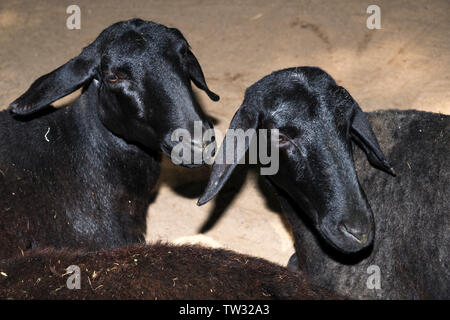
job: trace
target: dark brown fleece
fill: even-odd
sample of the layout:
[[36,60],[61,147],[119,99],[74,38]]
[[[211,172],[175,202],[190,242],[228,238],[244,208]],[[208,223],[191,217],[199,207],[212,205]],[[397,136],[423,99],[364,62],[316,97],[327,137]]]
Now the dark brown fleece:
[[[235,253],[226,250],[210,249],[194,246],[174,246],[162,244],[147,245],[138,244],[114,250],[86,253],[54,249],[32,250],[24,256],[0,261],[0,299],[7,299],[328,299],[334,296],[316,287],[310,285],[301,273],[291,272],[285,268],[261,259]],[[71,265],[78,265],[81,270],[81,289],[68,290],[66,283],[69,276],[65,269]]]

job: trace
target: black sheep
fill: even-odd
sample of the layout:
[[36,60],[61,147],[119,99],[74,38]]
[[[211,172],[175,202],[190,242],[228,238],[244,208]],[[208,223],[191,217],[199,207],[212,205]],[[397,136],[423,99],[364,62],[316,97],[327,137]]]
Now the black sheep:
[[[279,145],[280,162],[278,172],[264,179],[277,197],[293,231],[300,269],[317,285],[351,298],[409,299],[414,298],[450,298],[450,179],[449,116],[416,111],[388,111],[369,114],[370,122],[354,99],[325,72],[315,67],[300,67],[277,71],[265,77],[247,89],[243,104],[236,113],[230,125],[230,129],[279,129],[280,135],[271,142]],[[232,163],[215,163],[208,185],[199,203],[206,203],[219,192],[251,144],[239,149],[234,143],[237,156]],[[394,178],[371,168],[372,166],[394,174],[393,169],[386,159],[390,159],[399,176]],[[377,271],[381,271],[381,289],[377,290]],[[226,137],[218,155],[229,145]],[[380,144],[386,152],[386,158],[381,151]],[[361,148],[353,146],[352,141]]]
[[[220,98],[208,89],[200,65],[179,30],[138,19],[133,19],[114,24],[103,31],[93,43],[83,49],[81,54],[52,72],[37,79],[25,93],[12,103],[9,111],[0,112],[0,241],[0,258],[5,258],[37,246],[69,247],[91,249],[110,248],[144,240],[146,211],[160,171],[160,152],[170,155],[178,141],[172,141],[172,132],[180,127],[192,133],[196,121],[203,130],[212,130],[212,125],[197,103],[191,87],[191,80],[214,100]],[[49,108],[50,103],[80,88],[84,89],[81,95],[71,106],[60,109]],[[194,138],[184,142],[194,155],[208,156],[204,150],[215,143]],[[192,167],[204,164],[181,160],[181,164]]]
[[[383,154],[366,116],[357,103],[345,89],[337,84],[331,76],[317,67],[299,67],[281,70],[264,77],[246,90],[244,101],[234,116],[214,163],[208,184],[198,203],[203,204],[212,199],[223,187],[236,167],[245,157],[248,150],[253,151],[252,146],[266,146],[267,151],[272,149],[274,155],[279,155],[278,170],[264,176],[267,183],[277,195],[281,203],[292,202],[302,210],[323,238],[340,252],[353,253],[366,249],[372,245],[374,234],[374,225],[373,214],[365,193],[358,180],[353,158],[352,147],[354,141],[364,150],[371,165],[389,173],[393,174],[393,169]],[[249,139],[244,135],[238,136],[238,130],[248,132]],[[271,130],[271,134],[261,135],[262,130]],[[264,167],[259,153],[258,165]],[[272,156],[273,163],[277,163],[277,156]]]

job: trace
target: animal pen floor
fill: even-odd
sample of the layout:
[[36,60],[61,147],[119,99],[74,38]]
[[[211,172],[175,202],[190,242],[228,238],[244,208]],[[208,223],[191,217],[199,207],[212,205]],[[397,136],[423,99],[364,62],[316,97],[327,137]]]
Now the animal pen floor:
[[[188,1],[107,0],[99,1],[47,1],[1,0],[0,5],[0,109],[6,108],[8,104],[26,90],[33,80],[57,67],[76,55],[106,27],[115,22],[133,17],[138,17],[179,28],[188,40],[201,64],[210,88],[220,94],[221,100],[217,103],[212,102],[202,92],[197,91],[199,101],[207,113],[217,120],[216,128],[223,133],[242,100],[246,87],[272,71],[288,67],[308,65],[319,66],[328,72],[353,95],[365,111],[394,108],[403,109],[417,109],[450,114],[450,1],[376,1],[381,9],[381,30],[369,30],[366,26],[368,1],[279,1],[275,0],[227,1],[192,0]],[[197,239],[284,264],[294,251],[292,238],[283,221],[276,203],[265,194],[255,174],[251,171],[247,177],[241,173],[225,188],[219,200],[197,208],[196,201],[208,177],[208,168],[188,169],[175,166],[165,157],[157,196],[148,213],[148,241],[182,241]],[[81,30],[66,29],[66,7],[77,3],[81,9]],[[76,98],[76,93],[59,101],[57,105],[64,105]],[[198,235],[201,230],[204,236],[190,237]]]

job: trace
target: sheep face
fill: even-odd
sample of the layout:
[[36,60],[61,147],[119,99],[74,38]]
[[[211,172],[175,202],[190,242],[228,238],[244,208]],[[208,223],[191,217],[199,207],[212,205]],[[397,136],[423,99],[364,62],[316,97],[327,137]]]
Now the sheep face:
[[[190,82],[191,80],[213,100],[217,101],[219,97],[208,89],[200,66],[180,31],[151,22],[135,19],[115,24],[105,29],[93,43],[83,49],[81,54],[54,71],[36,80],[28,91],[11,104],[11,112],[21,115],[30,114],[81,87],[95,86],[97,93],[97,109],[99,117],[106,128],[128,141],[162,151],[170,156],[172,148],[180,141],[173,141],[172,134],[175,129],[186,129],[194,138],[194,125],[200,126],[203,132],[212,129],[211,123],[203,113],[195,99]],[[213,144],[213,136],[207,141],[203,141],[203,135],[183,142],[188,143],[192,154],[203,154],[206,146]],[[193,167],[192,161],[180,164]]]
[[[366,117],[357,104],[344,88],[338,86],[330,76],[318,68],[305,67],[278,71],[262,79],[247,90],[244,102],[233,119],[230,128],[278,129],[280,134],[266,140],[267,145],[274,143],[278,145],[280,168],[274,175],[266,176],[269,184],[276,192],[285,211],[290,219],[301,219],[305,214],[325,241],[340,251],[346,253],[354,253],[370,246],[374,236],[374,221],[372,211],[358,180],[353,160],[352,147],[352,139],[366,151],[371,164],[390,173],[392,168],[383,156]],[[229,176],[235,165],[215,163],[207,189],[199,202],[203,204],[215,195]],[[240,160],[245,153],[236,157]]]
[[269,182],[277,192],[278,196],[285,198],[283,206],[299,215],[306,215],[308,222],[312,223],[322,237],[334,247],[344,252],[355,252],[371,245],[375,231],[372,211],[358,180],[352,156],[351,133],[351,121],[355,111],[353,103],[343,95],[337,87],[331,86],[318,92],[308,90],[304,83],[295,80],[281,86],[272,86],[262,101],[265,111],[261,127],[279,130],[278,141],[266,140],[270,143],[278,142],[279,158],[280,164],[278,172],[272,176],[267,176]]

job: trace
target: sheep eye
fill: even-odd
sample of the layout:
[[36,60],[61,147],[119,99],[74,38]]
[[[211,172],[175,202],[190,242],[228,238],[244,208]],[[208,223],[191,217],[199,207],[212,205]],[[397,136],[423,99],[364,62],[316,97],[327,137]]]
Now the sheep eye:
[[278,143],[279,147],[286,146],[290,141],[289,137],[281,133],[279,133],[277,137],[274,137]]
[[114,74],[111,74],[106,76],[106,80],[111,83],[115,83],[119,80],[118,76]]

